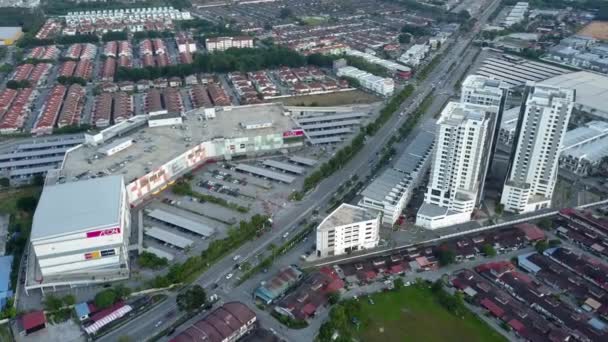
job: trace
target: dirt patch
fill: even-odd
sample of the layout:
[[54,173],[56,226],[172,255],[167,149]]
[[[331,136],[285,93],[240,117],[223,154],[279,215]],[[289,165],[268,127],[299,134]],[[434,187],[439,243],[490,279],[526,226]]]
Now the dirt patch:
[[593,21],[581,29],[577,34],[580,35],[594,38],[600,40],[608,40],[608,21]]
[[273,102],[281,101],[284,105],[293,106],[303,105],[306,106],[334,106],[356,104],[367,104],[377,102],[381,100],[379,97],[359,90],[355,90],[351,91],[341,92],[327,94],[300,96],[273,100]]

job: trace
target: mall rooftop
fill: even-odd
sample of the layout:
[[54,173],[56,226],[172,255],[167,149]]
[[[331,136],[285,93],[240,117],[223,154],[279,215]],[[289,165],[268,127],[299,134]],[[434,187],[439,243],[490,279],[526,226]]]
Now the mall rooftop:
[[[253,137],[262,136],[290,131],[297,126],[289,116],[285,116],[283,107],[279,104],[266,104],[262,105],[236,107],[230,110],[217,111],[214,119],[204,119],[205,115],[202,109],[193,111],[186,114],[181,125],[170,125],[150,128],[146,125],[137,125],[137,127],[94,146],[86,143],[67,153],[59,176],[68,181],[84,178],[121,174],[127,183],[157,168],[201,143],[223,138],[227,139],[243,137]],[[128,140],[132,138],[132,144],[121,151],[110,155],[103,153],[104,147],[111,144],[117,140]]]

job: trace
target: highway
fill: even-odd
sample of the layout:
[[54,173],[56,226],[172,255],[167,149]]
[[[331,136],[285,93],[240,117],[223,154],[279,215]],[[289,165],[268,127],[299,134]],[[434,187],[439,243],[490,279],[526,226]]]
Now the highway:
[[[241,262],[252,258],[261,251],[265,250],[270,243],[281,245],[283,233],[290,231],[292,236],[298,228],[298,224],[302,219],[310,217],[316,208],[325,208],[332,196],[343,182],[356,174],[362,181],[370,174],[369,158],[380,153],[391,137],[428,94],[430,94],[435,86],[436,98],[421,122],[438,112],[443,104],[452,96],[455,84],[460,78],[462,72],[466,71],[473,59],[472,51],[466,51],[473,38],[499,3],[500,1],[496,0],[487,7],[473,30],[463,36],[457,37],[455,42],[445,50],[443,59],[426,78],[418,83],[411,97],[404,101],[388,122],[373,136],[369,138],[359,153],[342,168],[320,183],[315,190],[298,203],[287,213],[275,219],[273,234],[268,234],[244,245],[210,267],[196,282],[206,288],[208,293],[213,293],[210,287],[217,282],[220,286],[226,282],[225,276],[233,271],[234,262],[232,258],[236,255],[242,255]],[[137,341],[146,340],[171,324],[177,317],[167,318],[167,313],[175,309],[175,293],[170,293],[166,301],[155,308],[102,337],[100,341],[116,341],[121,336],[128,336]],[[403,110],[404,116],[396,115]]]

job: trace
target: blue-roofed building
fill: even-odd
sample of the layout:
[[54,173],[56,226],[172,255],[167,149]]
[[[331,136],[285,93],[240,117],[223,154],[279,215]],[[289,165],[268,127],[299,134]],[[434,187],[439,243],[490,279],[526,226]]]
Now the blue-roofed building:
[[75,310],[78,318],[82,321],[87,320],[85,319],[89,318],[90,310],[88,305],[86,302],[82,302],[75,305]]
[[533,274],[535,274],[541,270],[541,267],[530,261],[528,258],[531,254],[532,255],[537,253],[526,253],[528,254],[520,255],[517,257],[518,261],[518,266],[529,272]]
[[4,307],[9,299],[13,297],[13,292],[11,288],[11,272],[12,268],[13,256],[11,255],[0,257],[0,309],[4,309]]
[[603,332],[607,330],[607,325],[599,319],[597,318],[593,318],[587,322],[595,329],[599,331]]

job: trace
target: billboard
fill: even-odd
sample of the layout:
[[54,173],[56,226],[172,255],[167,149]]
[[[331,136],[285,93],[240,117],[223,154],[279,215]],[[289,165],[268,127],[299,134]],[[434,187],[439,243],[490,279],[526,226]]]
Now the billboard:
[[120,234],[121,232],[121,228],[119,227],[113,227],[115,228],[111,228],[94,231],[88,232],[86,233],[86,237],[89,238],[93,238],[110,235]]
[[300,137],[304,136],[304,131],[301,129],[294,129],[289,131],[283,132],[283,138],[289,138]]

